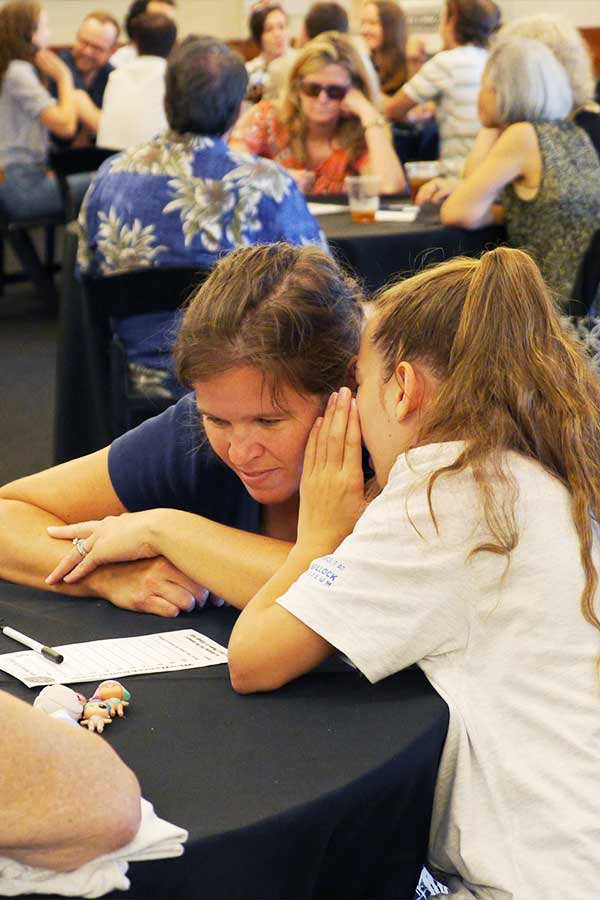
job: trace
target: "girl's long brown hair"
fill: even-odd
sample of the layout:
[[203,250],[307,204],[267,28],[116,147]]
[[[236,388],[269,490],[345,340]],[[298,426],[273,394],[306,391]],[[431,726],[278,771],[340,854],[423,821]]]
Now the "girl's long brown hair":
[[405,13],[395,0],[368,0],[368,4],[376,7],[382,29],[382,46],[374,52],[373,59],[379,76],[382,92],[386,94],[395,93],[408,80],[408,68],[406,48],[407,36],[407,27]]
[[16,60],[33,61],[36,49],[32,42],[32,38],[37,26],[41,9],[40,5],[34,0],[9,0],[0,10],[0,86],[10,62]]
[[438,477],[470,468],[481,492],[484,514],[491,540],[473,549],[506,555],[507,561],[519,538],[515,509],[517,489],[505,466],[506,451],[514,451],[538,462],[568,488],[586,582],[580,604],[585,619],[600,630],[600,620],[593,604],[599,578],[592,559],[593,520],[600,521],[600,382],[575,339],[564,327],[534,260],[521,250],[500,248],[484,254],[480,260],[458,258],[423,272],[384,291],[378,298],[371,340],[384,358],[386,377],[390,377],[400,360],[421,360],[441,380],[441,386],[423,420],[418,437],[420,443],[465,440],[465,447],[454,463],[434,472],[428,486],[431,513],[431,490]]
[[[338,65],[346,69],[352,82],[370,101],[376,105],[376,99],[372,93],[367,75],[359,55],[351,40],[346,35],[335,32],[323,32],[307,44],[297,57],[292,67],[281,104],[281,120],[288,129],[290,137],[290,146],[295,157],[300,163],[305,164],[307,160],[305,139],[307,128],[302,112],[300,96],[300,84],[305,77],[330,64]],[[367,150],[363,127],[358,117],[340,118],[336,136],[338,142],[348,153],[352,161],[356,161]]]

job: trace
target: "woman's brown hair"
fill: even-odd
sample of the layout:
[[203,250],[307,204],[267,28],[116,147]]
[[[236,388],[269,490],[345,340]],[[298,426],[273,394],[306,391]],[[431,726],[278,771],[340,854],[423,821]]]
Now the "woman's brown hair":
[[273,397],[277,400],[278,388],[286,383],[303,395],[327,395],[348,382],[348,367],[359,348],[362,317],[361,294],[356,282],[344,274],[328,254],[314,246],[301,247],[277,243],[232,251],[220,261],[192,299],[184,317],[174,350],[178,378],[188,386],[237,367],[250,366],[265,372]]
[[403,10],[395,0],[368,0],[369,5],[374,6],[377,11],[382,29],[382,46],[373,53],[373,59],[380,81],[381,89],[384,94],[392,94],[402,87],[408,77],[408,68],[406,47],[407,37],[407,31],[406,18]]
[[22,60],[32,63],[36,50],[32,40],[37,27],[41,10],[41,6],[34,0],[9,0],[0,10],[0,86],[10,63],[14,60]]
[[438,477],[470,468],[481,493],[490,540],[471,552],[489,551],[509,557],[519,538],[515,509],[516,487],[506,468],[506,451],[513,451],[538,462],[568,488],[585,577],[581,606],[585,619],[600,630],[600,621],[593,604],[599,578],[592,559],[593,521],[600,521],[600,381],[588,363],[581,347],[565,328],[535,263],[524,251],[502,247],[484,254],[480,260],[457,258],[384,290],[376,302],[371,339],[383,357],[386,377],[390,377],[399,361],[421,360],[439,378],[441,386],[424,417],[417,436],[420,443],[465,440],[465,447],[454,463],[433,473],[428,488],[431,512],[431,491]]
[[483,47],[487,47],[491,36],[497,31],[501,23],[501,15],[500,10],[494,0],[447,0],[447,17],[454,20],[454,30],[457,42],[461,45],[472,44]]
[[[291,69],[281,104],[281,120],[289,131],[291,151],[301,164],[306,164],[306,123],[303,117],[300,96],[300,85],[303,79],[326,66],[334,64],[346,69],[353,86],[357,88],[376,106],[377,101],[372,92],[369,80],[359,55],[351,40],[345,35],[335,32],[324,32],[308,43],[298,55]],[[352,161],[358,160],[366,150],[366,144],[363,127],[358,117],[341,118],[336,133],[337,141],[348,153]]]

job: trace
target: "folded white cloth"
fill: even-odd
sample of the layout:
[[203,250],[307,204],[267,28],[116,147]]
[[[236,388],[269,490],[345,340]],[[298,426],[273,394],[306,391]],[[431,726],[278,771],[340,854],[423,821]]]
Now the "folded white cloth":
[[126,874],[129,862],[133,862],[181,856],[183,852],[183,844],[188,838],[188,832],[160,818],[155,814],[152,804],[143,798],[140,803],[142,816],[139,830],[131,842],[113,853],[101,856],[70,872],[61,872],[25,865],[0,856],[0,896],[16,896],[24,894],[57,894],[69,897],[88,898],[97,898],[113,890],[126,890],[131,886]]

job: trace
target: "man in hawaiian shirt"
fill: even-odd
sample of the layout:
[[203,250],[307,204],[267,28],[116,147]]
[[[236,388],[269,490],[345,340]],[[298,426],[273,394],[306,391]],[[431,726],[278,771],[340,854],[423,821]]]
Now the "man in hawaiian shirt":
[[[171,53],[166,73],[165,106],[169,129],[157,137],[107,160],[101,167],[84,200],[79,219],[78,267],[82,273],[105,275],[149,266],[186,265],[212,266],[220,256],[240,246],[279,241],[327,246],[319,226],[308,210],[304,197],[286,171],[271,161],[248,154],[233,153],[224,138],[236,120],[247,85],[247,72],[240,56],[215,38],[190,36]],[[157,313],[120,320],[116,328],[131,362],[139,366],[166,369],[176,324],[173,313]]]

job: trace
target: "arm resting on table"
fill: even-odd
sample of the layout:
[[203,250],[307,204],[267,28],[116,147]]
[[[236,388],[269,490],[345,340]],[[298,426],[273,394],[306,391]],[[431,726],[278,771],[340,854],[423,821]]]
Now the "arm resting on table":
[[112,852],[131,841],[136,834],[140,821],[140,790],[136,777],[102,738],[53,719],[4,693],[0,693],[0,757],[3,761],[0,779],[0,854],[25,864],[65,871],[76,868],[100,855]]
[[[181,591],[196,595],[195,585],[200,584],[234,605],[241,607],[260,589],[287,557],[291,544],[237,530],[179,510],[160,509],[131,515],[129,519],[143,519],[144,529],[138,532],[134,543],[139,546],[141,559],[133,553],[130,561],[101,564],[83,579],[73,583],[58,582],[52,589],[61,593],[82,596],[103,596],[120,606],[168,616],[190,607]],[[70,542],[51,538],[46,531],[48,525],[69,524],[120,515],[126,511],[114,490],[108,472],[108,448],[12,483],[0,489],[0,577],[48,590],[45,579],[71,549]],[[148,567],[156,565],[156,558],[164,558],[171,570],[161,578],[169,583],[166,598],[162,590],[157,593],[170,605],[138,602],[136,592],[155,597],[157,589],[141,584]],[[118,550],[124,551],[123,537]]]
[[488,224],[501,224],[502,218],[495,203],[500,192],[507,185],[529,174],[535,167],[535,153],[539,154],[535,131],[529,123],[518,123],[506,129],[490,149],[487,155],[470,175],[460,182],[458,186],[443,204],[440,210],[440,217],[443,225],[454,225],[470,229],[475,229]]
[[248,693],[274,690],[316,667],[334,651],[332,645],[276,602],[309,567],[312,560],[335,548],[319,545],[312,548],[302,548],[297,544],[289,554],[285,563],[246,606],[235,624],[228,647],[228,660],[232,687],[239,693]]

